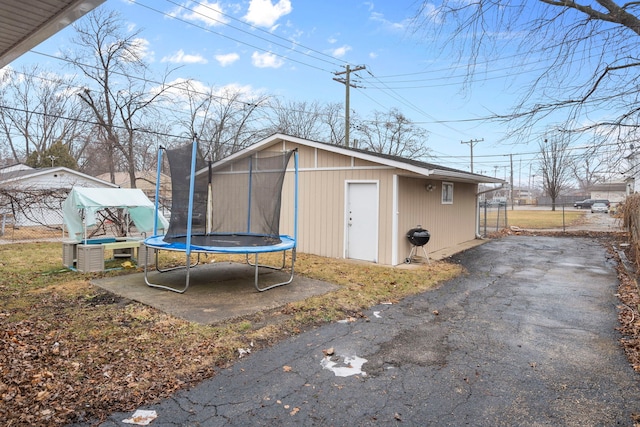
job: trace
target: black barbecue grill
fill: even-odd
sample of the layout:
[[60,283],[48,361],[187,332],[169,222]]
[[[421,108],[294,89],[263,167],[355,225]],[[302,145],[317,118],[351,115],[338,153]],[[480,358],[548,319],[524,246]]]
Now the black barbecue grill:
[[419,225],[416,227],[411,229],[407,232],[406,236],[412,246],[409,256],[405,259],[405,263],[409,264],[413,261],[415,256],[417,252],[417,247],[422,248],[423,252],[428,263],[430,263],[426,250],[424,247],[430,240],[430,235],[429,231],[424,229]]

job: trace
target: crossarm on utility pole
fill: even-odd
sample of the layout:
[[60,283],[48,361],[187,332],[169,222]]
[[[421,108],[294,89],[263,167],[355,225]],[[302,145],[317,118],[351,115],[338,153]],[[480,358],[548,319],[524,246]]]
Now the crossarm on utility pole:
[[334,78],[332,79],[341,83],[345,84],[346,91],[345,98],[345,146],[349,148],[350,130],[350,87],[358,87],[350,82],[350,74],[367,68],[363,65],[356,66],[355,68],[351,69],[348,63],[345,67],[345,71],[333,73],[337,76],[345,74],[345,78]]

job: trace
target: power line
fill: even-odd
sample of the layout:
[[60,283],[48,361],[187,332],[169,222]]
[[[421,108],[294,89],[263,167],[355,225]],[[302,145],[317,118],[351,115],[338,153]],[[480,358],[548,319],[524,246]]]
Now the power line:
[[470,148],[470,172],[472,173],[474,172],[473,163],[474,156],[473,155],[473,148],[476,143],[484,141],[484,139],[471,139],[473,140],[465,141],[461,141],[462,144],[469,144]]
[[337,76],[344,75],[346,76],[344,78],[338,77],[332,79],[345,85],[345,146],[348,147],[350,146],[350,87],[357,88],[358,86],[351,82],[351,73],[366,69],[365,65],[359,65],[352,69],[348,63],[345,67],[345,71],[337,72],[333,73]]
[[[285,56],[274,52],[268,49],[263,48],[255,45],[212,30],[195,24],[189,21],[176,17],[171,18],[200,29],[201,30],[227,39],[244,45],[263,52],[268,53],[281,58],[286,59],[292,62],[322,71],[328,72],[328,70],[291,58]],[[162,12],[149,6],[141,5],[142,6],[149,9],[157,12],[162,14]]]
[[[278,35],[251,24],[245,22],[221,11],[213,9],[207,4],[199,2],[194,3],[216,13],[224,17],[249,27],[252,31],[256,31],[266,35],[267,37],[278,39],[303,49],[314,53],[326,59],[331,65],[337,65],[335,61],[343,63],[347,62],[334,57],[325,53],[301,44],[293,40],[287,39]],[[184,4],[180,4],[172,0],[164,0],[167,2],[175,5],[179,7],[213,20],[221,24],[242,32],[253,37],[272,43],[269,39],[257,36],[252,33],[233,26],[223,21],[216,20],[213,18],[207,17],[191,8],[186,7]],[[320,59],[307,54],[302,53],[315,59]],[[134,3],[144,6],[137,1],[134,0]],[[277,45],[287,48],[288,47],[281,44]],[[172,16],[165,13],[162,13],[166,16]]]

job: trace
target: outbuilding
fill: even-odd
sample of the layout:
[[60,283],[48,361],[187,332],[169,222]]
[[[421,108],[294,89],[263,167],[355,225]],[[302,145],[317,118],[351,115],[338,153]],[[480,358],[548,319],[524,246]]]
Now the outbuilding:
[[[504,184],[503,180],[415,160],[313,141],[281,134],[275,134],[218,162],[217,166],[258,151],[270,151],[297,150],[299,162],[297,251],[329,257],[362,260],[388,265],[402,264],[412,248],[406,234],[418,225],[430,232],[430,239],[425,249],[430,252],[446,249],[476,239],[478,227],[478,184],[483,183]],[[293,173],[288,173],[282,195],[281,233],[294,235],[293,205]]]

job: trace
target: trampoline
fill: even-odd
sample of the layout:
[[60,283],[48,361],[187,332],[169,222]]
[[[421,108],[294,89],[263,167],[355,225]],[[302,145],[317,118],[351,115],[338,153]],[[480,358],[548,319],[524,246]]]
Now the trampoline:
[[[298,173],[297,151],[269,152],[258,152],[230,161],[219,162],[215,165],[205,162],[195,139],[192,143],[173,149],[159,148],[156,193],[156,212],[158,212],[160,176],[162,172],[163,152],[166,152],[171,180],[171,212],[168,231],[163,235],[158,235],[155,229],[152,237],[143,240],[146,247],[156,250],[156,270],[161,273],[181,268],[186,270],[184,287],[178,288],[150,282],[147,268],[143,271],[147,286],[183,293],[189,288],[190,270],[199,264],[200,254],[246,254],[246,263],[255,268],[254,281],[255,288],[261,292],[293,282],[296,253]],[[290,157],[294,157],[293,182],[288,183],[293,190],[293,237],[279,232],[281,213],[282,193]],[[163,270],[158,267],[158,253],[162,250],[184,252],[186,257],[184,266]],[[265,285],[260,283],[260,268],[280,270],[289,269],[288,278],[282,282]],[[282,252],[282,263],[278,266],[259,264],[259,254]],[[286,265],[287,251],[291,251],[290,266]],[[191,254],[197,254],[197,260],[192,263]]]

